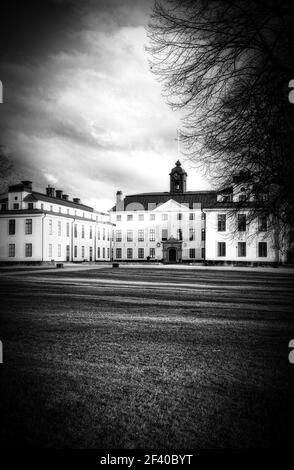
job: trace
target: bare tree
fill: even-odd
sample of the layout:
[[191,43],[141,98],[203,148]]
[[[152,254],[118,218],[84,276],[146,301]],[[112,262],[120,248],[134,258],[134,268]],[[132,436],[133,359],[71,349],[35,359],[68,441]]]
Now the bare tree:
[[162,0],[155,3],[148,31],[149,36],[152,71],[163,84],[163,92],[172,109],[185,109],[186,113],[180,135],[186,146],[186,156],[197,165],[202,166],[216,187],[224,187],[234,185],[237,177],[247,183],[246,198],[240,201],[239,207],[251,205],[251,219],[262,213],[267,214],[274,225],[287,232],[289,226],[294,227],[294,107],[288,100],[288,84],[294,73],[294,3],[289,0]]

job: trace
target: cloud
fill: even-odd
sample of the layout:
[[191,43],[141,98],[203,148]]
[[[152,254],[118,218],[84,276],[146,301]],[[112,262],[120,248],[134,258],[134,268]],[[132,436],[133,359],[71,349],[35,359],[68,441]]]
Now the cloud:
[[[33,29],[33,36],[41,34],[42,40],[39,46],[32,47],[33,38],[28,39],[23,47],[26,53],[22,56],[18,47],[10,59],[1,57],[0,71],[5,90],[5,101],[0,110],[1,117],[0,128],[2,142],[15,165],[26,178],[34,180],[39,186],[51,183],[105,211],[113,205],[116,189],[122,189],[125,193],[168,190],[168,173],[177,158],[176,132],[180,117],[168,108],[161,95],[161,89],[149,69],[148,60],[144,47],[147,42],[144,26],[147,22],[150,2],[97,2],[93,1],[84,2],[48,2],[47,10],[52,11],[43,34]],[[56,34],[53,20],[57,19]],[[205,184],[201,179],[193,177],[196,181]]]

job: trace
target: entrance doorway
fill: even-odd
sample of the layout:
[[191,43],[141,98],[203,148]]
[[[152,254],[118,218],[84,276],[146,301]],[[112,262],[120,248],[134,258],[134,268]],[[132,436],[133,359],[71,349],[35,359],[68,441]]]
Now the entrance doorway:
[[176,253],[176,249],[174,248],[170,248],[169,251],[169,262],[176,262],[177,258]]

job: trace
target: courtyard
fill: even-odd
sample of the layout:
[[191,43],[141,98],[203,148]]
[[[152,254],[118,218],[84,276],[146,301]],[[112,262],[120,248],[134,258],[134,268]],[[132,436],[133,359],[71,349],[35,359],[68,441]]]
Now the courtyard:
[[93,265],[88,268],[81,266],[67,267],[63,270],[32,268],[4,268],[0,274],[1,296],[1,321],[0,338],[3,343],[4,362],[0,367],[1,446],[64,448],[127,448],[180,449],[258,447],[291,447],[294,422],[294,367],[288,360],[290,338],[294,338],[293,291],[294,271],[289,269],[201,269],[195,266],[190,269],[164,267],[122,266],[118,269]]

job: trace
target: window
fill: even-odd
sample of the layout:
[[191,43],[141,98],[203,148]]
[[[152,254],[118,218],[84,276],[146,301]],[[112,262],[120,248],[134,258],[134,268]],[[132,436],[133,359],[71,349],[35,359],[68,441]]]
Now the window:
[[25,219],[25,233],[26,235],[31,234],[32,234],[32,219]]
[[117,215],[116,217],[116,221],[121,221],[121,215]]
[[1,205],[1,211],[5,211],[6,209],[6,205],[7,204],[3,203]]
[[52,235],[53,231],[53,226],[52,219],[49,219],[49,235]]
[[107,258],[111,257],[110,256],[110,250],[111,249],[107,248]]
[[205,214],[203,211],[201,214],[201,219],[204,220],[205,218]]
[[143,242],[144,240],[144,230],[138,230],[138,240],[139,242]]
[[93,237],[93,231],[92,226],[90,226],[89,233],[89,238],[92,239]]
[[104,241],[105,239],[105,228],[103,228],[103,236],[102,237]]
[[82,227],[82,238],[85,238],[85,228],[83,224]]
[[263,215],[264,216],[259,216],[258,219],[258,229],[260,232],[264,232],[267,231],[267,217]]
[[69,237],[70,235],[70,225],[68,221],[66,224],[66,236]]
[[59,213],[63,212],[62,211],[62,208],[60,206],[59,208]]
[[13,205],[13,209],[16,210],[20,209],[19,208],[19,203],[14,203]]
[[86,257],[85,256],[85,247],[84,246],[80,247],[82,248],[82,258]]
[[32,245],[31,243],[27,243],[26,245],[25,243],[25,256],[27,257],[31,257],[32,255]]
[[133,257],[133,249],[131,248],[127,248],[127,257],[128,259],[132,259]]
[[205,231],[205,230],[203,227],[201,230],[201,240],[204,241],[205,241],[206,236]]
[[10,219],[9,222],[9,235],[15,235],[16,222],[15,219]]
[[110,238],[110,234],[108,229],[107,231],[107,239],[109,242]]
[[121,230],[117,230],[116,233],[116,240],[117,242],[121,242],[122,240],[122,232]]
[[52,257],[52,244],[49,244],[48,255],[51,259]]
[[98,247],[97,250],[97,258],[100,258],[100,247]]
[[61,236],[61,221],[58,221],[58,236]]
[[34,204],[32,203],[28,203],[28,208],[29,210],[33,210],[34,208]]
[[144,221],[144,214],[139,214],[138,219],[140,221]]
[[74,257],[77,257],[77,247],[75,244],[74,249]]
[[177,216],[177,220],[182,220],[183,216],[182,218],[182,213],[178,213]]
[[195,240],[195,229],[191,228],[189,230],[189,240],[191,241]]
[[182,229],[178,229],[177,232],[177,239],[181,241],[182,239]]
[[122,256],[122,249],[120,248],[116,248],[116,258],[121,258]]
[[74,237],[77,238],[77,224],[74,224]]
[[205,256],[205,249],[203,246],[201,249],[201,258],[203,258],[204,260]]
[[238,242],[238,257],[245,257],[246,255],[246,242]]
[[155,257],[155,248],[150,248],[149,254],[150,258],[154,259]]
[[189,258],[194,259],[195,259],[195,248],[190,248],[189,253]]
[[219,232],[224,231],[226,231],[226,214],[218,214],[218,230]]
[[195,220],[195,214],[194,213],[190,213],[189,216],[189,220]]
[[167,221],[168,219],[168,214],[162,214],[162,219],[163,221]]
[[162,240],[167,240],[168,234],[168,233],[167,229],[162,229]]
[[44,210],[44,205],[45,204],[41,203],[41,210]]
[[67,210],[67,214],[68,216],[70,212],[68,208]]
[[150,214],[149,219],[151,220],[149,221],[154,221],[155,219],[155,214]]
[[238,198],[239,202],[243,202],[246,201],[246,194],[240,194]]
[[15,257],[15,244],[9,244],[9,257]]
[[61,257],[61,244],[58,244],[58,257]]
[[238,231],[246,231],[246,214],[238,214]]
[[133,240],[133,231],[131,230],[127,230],[127,242],[132,242]]
[[127,221],[132,221],[133,219],[133,215],[132,214],[128,214],[127,217]]
[[226,243],[224,242],[218,242],[217,247],[217,256],[221,257],[225,257],[226,255]]
[[144,250],[143,248],[139,248],[138,251],[138,257],[139,259],[143,259],[144,257]]
[[155,241],[155,229],[150,229],[149,232],[149,241]]
[[50,205],[50,211],[53,212],[53,205]]
[[98,228],[97,233],[97,239],[100,240],[100,228]]
[[267,243],[265,242],[259,242],[258,245],[258,256],[261,257],[267,257]]
[[105,258],[105,247],[103,247],[103,258]]

